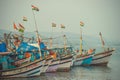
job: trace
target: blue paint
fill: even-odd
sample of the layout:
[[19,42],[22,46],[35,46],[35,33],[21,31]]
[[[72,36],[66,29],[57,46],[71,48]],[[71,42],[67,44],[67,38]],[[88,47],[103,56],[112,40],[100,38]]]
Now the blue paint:
[[91,57],[93,56],[89,57],[83,60],[82,65],[87,65],[91,64],[93,57]]

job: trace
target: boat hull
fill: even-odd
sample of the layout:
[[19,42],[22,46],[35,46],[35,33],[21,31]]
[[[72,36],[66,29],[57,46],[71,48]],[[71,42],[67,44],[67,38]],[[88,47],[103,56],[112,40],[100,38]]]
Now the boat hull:
[[46,71],[47,72],[56,72],[58,68],[60,61],[58,60],[53,60],[52,63],[51,63]]
[[40,75],[42,71],[41,71],[43,63],[44,65],[45,60],[37,60],[33,62],[31,62],[25,65],[14,69],[6,70],[2,70],[1,73],[1,77],[3,78],[6,77],[4,78],[9,77],[25,77],[38,76]]
[[73,62],[73,66],[81,66],[84,65],[82,66],[90,65],[92,61],[92,56],[94,55],[87,55],[89,56],[79,57],[74,59]]
[[64,71],[66,72],[69,71],[72,63],[72,58],[74,57],[70,56],[67,56],[69,57],[66,57],[60,60],[60,63],[58,67],[57,71],[61,72],[65,72]]
[[115,50],[110,50],[105,52],[104,52],[94,55],[91,65],[106,66],[107,65],[109,61],[113,51]]
[[49,59],[46,61],[45,62],[43,66],[42,65],[41,73],[45,73],[49,67],[50,65],[53,60],[51,57],[50,59]]

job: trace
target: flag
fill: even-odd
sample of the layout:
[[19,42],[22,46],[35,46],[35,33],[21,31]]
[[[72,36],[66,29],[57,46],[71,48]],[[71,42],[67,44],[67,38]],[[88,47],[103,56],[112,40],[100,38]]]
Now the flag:
[[56,27],[56,24],[54,23],[52,23],[52,27]]
[[38,7],[37,7],[33,5],[32,6],[31,4],[32,10],[39,11]]
[[81,20],[80,22],[80,26],[82,26],[83,28],[84,24]]
[[102,37],[101,31],[99,34],[101,37],[102,45],[105,45],[105,43]]
[[23,16],[23,21],[27,21],[27,17]]
[[18,30],[18,29],[15,23],[13,23],[13,25],[14,29]]
[[62,24],[61,23],[61,28],[65,28],[66,27]]
[[19,23],[19,32],[22,32],[23,33],[25,29],[22,24]]

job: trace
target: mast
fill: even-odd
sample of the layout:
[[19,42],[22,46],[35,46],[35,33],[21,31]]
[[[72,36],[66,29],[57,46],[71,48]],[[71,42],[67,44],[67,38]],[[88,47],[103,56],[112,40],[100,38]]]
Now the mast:
[[82,54],[82,28],[80,26],[80,54]]
[[66,35],[63,35],[64,41],[64,47],[65,51],[67,46],[66,45]]
[[65,29],[65,25],[64,24],[60,24],[61,26],[61,34],[63,35],[64,43],[64,48],[66,52],[66,46],[67,48],[66,44],[67,40],[66,42],[66,35],[64,34],[62,29]]
[[50,49],[52,49],[52,42],[53,40],[51,36],[50,41]]
[[102,34],[103,33],[99,32],[100,37],[102,45],[102,46],[105,52],[105,46],[104,48],[105,43],[103,39]]
[[50,38],[50,50],[52,48],[53,44],[53,38],[54,28],[56,27],[56,23],[52,22],[52,34]]
[[35,15],[33,10],[39,11],[40,10],[36,7],[32,5],[31,4],[32,8],[32,11],[35,23],[36,32],[35,30],[36,34],[38,43],[39,51],[40,56],[41,56],[40,43],[41,40],[39,36],[38,31],[36,20]]
[[84,24],[81,20],[80,22],[80,54],[82,54],[82,41],[83,43],[82,36],[82,28],[84,25]]

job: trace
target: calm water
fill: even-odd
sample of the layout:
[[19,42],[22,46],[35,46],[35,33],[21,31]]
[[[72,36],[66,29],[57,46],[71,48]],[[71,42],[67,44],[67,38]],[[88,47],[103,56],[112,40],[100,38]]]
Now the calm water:
[[108,65],[108,67],[102,67],[98,66],[94,67],[96,66],[84,67],[72,67],[71,71],[69,72],[63,72],[51,73],[47,73],[38,77],[28,78],[14,78],[4,79],[0,79],[1,80],[120,80],[120,52],[119,54],[120,50],[120,46],[115,46],[116,50],[112,56],[111,55],[110,61]]

